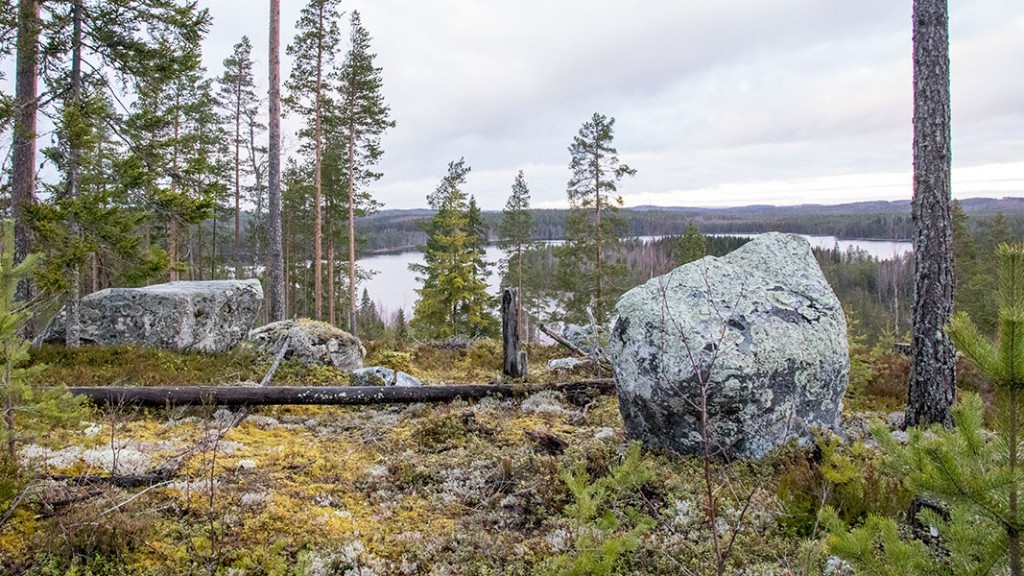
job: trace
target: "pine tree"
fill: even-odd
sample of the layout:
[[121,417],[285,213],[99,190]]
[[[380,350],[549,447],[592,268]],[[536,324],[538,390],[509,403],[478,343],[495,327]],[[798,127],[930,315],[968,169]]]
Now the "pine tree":
[[303,9],[296,25],[297,33],[286,52],[293,58],[291,74],[286,84],[289,94],[286,103],[290,109],[301,117],[308,119],[310,123],[300,131],[300,135],[306,142],[305,150],[312,155],[314,187],[314,279],[315,319],[322,320],[322,263],[323,259],[322,238],[322,164],[324,149],[324,117],[332,113],[330,109],[334,104],[329,97],[329,87],[337,75],[334,65],[337,47],[340,43],[340,34],[337,22],[341,15],[338,9],[341,0],[311,0]]
[[500,264],[502,271],[502,287],[515,287],[519,294],[517,314],[519,318],[519,326],[525,327],[526,323],[523,311],[524,305],[533,301],[525,292],[524,269],[526,254],[533,245],[533,228],[532,215],[529,210],[530,206],[530,192],[522,170],[519,170],[511,189],[511,193],[505,205],[499,227],[499,237],[498,246],[506,253]]
[[948,14],[947,0],[914,0],[913,14],[914,76],[914,188],[912,214],[915,227],[915,282],[912,330],[912,357],[906,420],[910,426],[937,422],[952,425],[950,410],[955,397],[955,352],[943,329],[953,311],[953,261],[950,174],[951,169]]
[[252,47],[248,37],[244,36],[234,47],[232,54],[223,61],[224,70],[219,80],[219,103],[224,112],[224,120],[231,135],[231,144],[233,149],[234,193],[234,234],[233,255],[236,278],[242,278],[244,273],[242,267],[241,222],[242,176],[251,174],[242,155],[242,151],[246,146],[246,121],[255,117],[258,109],[258,100],[253,74]]
[[[38,96],[39,41],[41,30],[41,11],[40,0],[20,0],[18,9],[17,26],[14,119],[12,133],[11,210],[15,223],[15,264],[20,263],[28,255],[32,248],[31,234],[24,207],[35,203],[36,184],[35,180]],[[31,278],[26,278],[19,284],[18,297],[19,302],[28,302],[32,297]]]
[[269,74],[268,185],[268,274],[269,316],[271,321],[285,320],[286,315],[284,261],[281,212],[281,142],[280,117],[281,113],[280,80],[280,0],[270,0],[269,29]]
[[606,322],[616,298],[621,293],[626,272],[625,265],[612,261],[612,253],[620,244],[619,238],[625,233],[625,221],[617,212],[622,203],[621,197],[615,195],[621,178],[635,174],[635,170],[619,162],[616,149],[612,146],[615,119],[596,113],[581,128],[569,147],[571,176],[566,190],[570,207],[565,226],[565,244],[559,251],[559,273],[561,284],[569,295],[565,305],[565,318],[577,321],[585,320],[587,307],[592,305],[594,316],[599,324]]
[[178,280],[182,272],[196,269],[198,264],[181,261],[181,253],[195,254],[195,250],[183,250],[189,226],[216,216],[215,205],[226,190],[222,146],[226,139],[216,113],[212,84],[200,64],[199,45],[175,45],[170,38],[162,42],[164,53],[177,54],[180,69],[174,78],[156,77],[140,82],[137,99],[127,123],[133,143],[133,152],[146,167],[146,184],[144,192],[154,209],[157,224],[164,223],[169,261],[167,274],[170,281]]
[[428,238],[424,253],[424,264],[409,267],[421,275],[422,287],[416,290],[420,296],[415,305],[412,326],[417,333],[427,338],[441,338],[451,336],[470,336],[495,335],[498,327],[497,320],[489,310],[491,298],[486,292],[487,284],[480,275],[482,259],[478,247],[481,240],[473,232],[469,215],[469,202],[465,193],[461,189],[471,168],[461,159],[448,165],[448,174],[434,192],[428,195],[428,203],[437,212],[426,227]]
[[965,394],[952,411],[954,426],[951,430],[937,424],[927,430],[909,429],[909,442],[904,446],[897,443],[887,429],[877,430],[875,435],[885,450],[889,472],[945,513],[941,515],[930,509],[922,510],[917,520],[936,529],[945,554],[933,555],[919,542],[904,542],[898,537],[894,521],[873,517],[863,527],[848,531],[832,514],[831,529],[840,535],[832,549],[869,573],[916,574],[1002,574],[1008,569],[1012,576],[1022,575],[1020,534],[1024,527],[1020,504],[1022,481],[1021,439],[1024,434],[1024,321],[1024,245],[1003,245],[999,249],[998,335],[995,342],[989,342],[964,312],[958,312],[952,319],[947,332],[958,348],[994,386],[997,400],[994,436],[984,430],[984,404],[977,394]]
[[365,187],[383,176],[374,169],[383,153],[380,143],[381,136],[386,130],[395,126],[395,122],[390,119],[390,108],[385,104],[382,91],[381,68],[375,66],[374,61],[376,55],[370,52],[370,35],[362,25],[359,13],[354,10],[351,16],[350,46],[340,73],[339,89],[340,93],[339,112],[342,144],[346,155],[347,194],[349,301],[349,329],[356,335],[358,328],[355,318],[356,262],[356,247],[355,218],[374,210],[379,206],[369,195]]
[[260,137],[268,129],[262,121],[260,107],[256,106],[244,112],[245,129],[245,144],[247,172],[252,178],[251,184],[245,187],[246,198],[253,204],[252,218],[248,221],[248,228],[244,236],[248,241],[252,257],[249,263],[267,263],[268,230],[266,213],[268,209],[267,186],[268,148],[260,143]]

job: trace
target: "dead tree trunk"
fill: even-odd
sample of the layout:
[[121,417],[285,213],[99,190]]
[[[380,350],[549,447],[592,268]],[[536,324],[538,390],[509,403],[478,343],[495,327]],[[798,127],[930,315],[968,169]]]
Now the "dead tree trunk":
[[519,291],[513,288],[503,290],[501,309],[503,345],[503,375],[514,379],[525,378],[527,374],[527,359],[525,351],[520,349],[519,328]]
[[506,397],[527,395],[543,390],[557,390],[570,395],[585,389],[606,393],[614,392],[614,382],[610,379],[572,382],[550,385],[463,385],[407,387],[357,386],[310,387],[210,386],[130,387],[74,387],[65,389],[68,393],[84,396],[96,403],[157,407],[193,405],[252,406],[259,405],[360,405],[432,402],[446,402],[458,399],[477,399],[489,396]]

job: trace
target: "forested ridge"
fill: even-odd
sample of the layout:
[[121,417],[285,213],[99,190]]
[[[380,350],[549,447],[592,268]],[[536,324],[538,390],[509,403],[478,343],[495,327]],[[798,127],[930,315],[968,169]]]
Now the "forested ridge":
[[[640,207],[622,209],[621,213],[628,225],[629,234],[633,236],[680,235],[691,221],[705,234],[757,233],[775,231],[814,235],[834,236],[840,239],[881,239],[906,240],[912,237],[909,201],[876,202],[831,205],[757,206],[730,208]],[[427,240],[421,224],[433,214],[427,209],[394,210],[385,209],[356,222],[367,253],[412,249]],[[1013,237],[1024,237],[1024,198],[971,198],[960,201],[964,213],[970,217],[967,225],[972,235],[982,234],[992,219],[1000,215]],[[549,209],[533,209],[533,238],[538,241],[561,240],[564,236],[565,210]],[[483,217],[488,226],[490,239],[496,238],[501,215],[500,211],[483,211]]]

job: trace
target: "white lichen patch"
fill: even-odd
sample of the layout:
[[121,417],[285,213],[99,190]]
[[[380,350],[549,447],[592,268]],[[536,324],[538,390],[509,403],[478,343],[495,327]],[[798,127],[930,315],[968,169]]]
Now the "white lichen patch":
[[123,475],[137,475],[146,473],[153,465],[153,458],[148,454],[132,447],[106,446],[87,450],[82,453],[82,459],[90,468],[97,469],[110,474]]
[[550,390],[545,390],[534,394],[522,401],[520,407],[523,412],[539,414],[548,414],[562,416],[568,412],[562,404],[562,394],[556,391]]
[[241,506],[248,508],[253,507],[263,507],[270,499],[269,494],[265,491],[257,491],[255,492],[249,492],[242,495],[240,501]]
[[272,429],[280,426],[281,425],[280,421],[272,417],[261,415],[251,415],[246,418],[245,422],[264,430]]
[[80,447],[71,446],[60,450],[53,450],[30,443],[19,450],[19,460],[28,467],[41,467],[53,470],[59,470],[68,468],[79,463],[82,451]]

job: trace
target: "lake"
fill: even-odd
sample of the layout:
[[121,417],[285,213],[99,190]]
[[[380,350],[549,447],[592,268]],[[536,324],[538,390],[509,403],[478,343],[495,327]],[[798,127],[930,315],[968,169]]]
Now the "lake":
[[[360,260],[360,265],[366,269],[376,271],[375,275],[361,286],[367,289],[371,299],[377,302],[385,316],[397,312],[399,307],[404,308],[407,319],[411,319],[414,304],[418,296],[414,290],[420,287],[415,274],[408,269],[410,264],[423,262],[422,254],[419,250],[400,253],[369,256]],[[833,236],[818,236],[800,235],[809,241],[812,246],[825,249],[837,247],[844,252],[852,247],[863,250],[878,259],[887,259],[912,251],[912,243],[904,241],[872,240],[840,240]],[[497,295],[500,278],[495,265],[488,279],[489,292]],[[495,245],[487,246],[485,259],[496,264],[503,254]],[[724,234],[720,236],[732,236],[755,237],[759,234]]]

